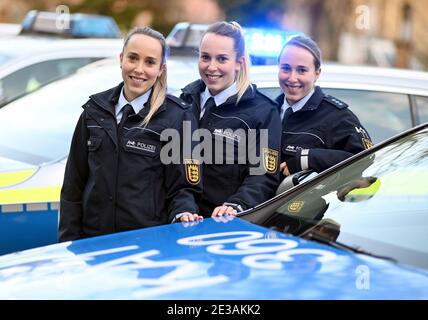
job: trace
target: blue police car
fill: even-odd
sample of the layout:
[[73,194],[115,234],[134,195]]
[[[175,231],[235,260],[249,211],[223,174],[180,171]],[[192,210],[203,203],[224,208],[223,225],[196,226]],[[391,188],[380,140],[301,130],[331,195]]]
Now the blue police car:
[[375,146],[309,179],[304,179],[296,186],[236,218],[226,217],[205,220],[198,223],[178,223],[57,244],[0,256],[0,299],[256,299],[428,299],[428,214],[428,122]]

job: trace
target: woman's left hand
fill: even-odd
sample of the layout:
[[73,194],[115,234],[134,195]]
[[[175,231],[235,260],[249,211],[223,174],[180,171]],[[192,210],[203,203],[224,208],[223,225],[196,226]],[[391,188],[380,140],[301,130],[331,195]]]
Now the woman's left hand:
[[285,176],[289,176],[290,174],[290,173],[287,166],[286,162],[282,162],[280,165],[280,172]]
[[231,215],[235,216],[237,215],[237,211],[232,207],[231,206],[221,205],[223,206],[219,206],[214,209],[211,216],[214,217],[220,217],[224,215]]

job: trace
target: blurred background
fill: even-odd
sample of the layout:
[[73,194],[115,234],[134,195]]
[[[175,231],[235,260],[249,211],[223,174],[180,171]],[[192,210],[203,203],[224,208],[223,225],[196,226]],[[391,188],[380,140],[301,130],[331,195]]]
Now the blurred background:
[[159,1],[147,0],[0,0],[0,23],[20,23],[28,11],[32,9],[54,11],[61,5],[67,6],[71,12],[94,13],[112,16],[119,25],[124,35],[133,26],[151,26],[167,35],[177,22],[184,21],[199,23],[209,23],[223,19],[239,21],[243,26],[270,27],[303,32],[315,39],[320,44],[325,60],[339,62],[345,64],[360,64],[426,70],[428,69],[428,1],[414,0],[239,0],[163,0]]

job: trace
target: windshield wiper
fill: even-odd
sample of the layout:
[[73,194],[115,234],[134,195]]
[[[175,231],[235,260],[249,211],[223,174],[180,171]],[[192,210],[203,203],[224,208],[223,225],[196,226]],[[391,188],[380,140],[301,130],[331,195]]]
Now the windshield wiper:
[[391,257],[379,255],[366,251],[357,247],[350,246],[340,242],[333,240],[325,236],[312,232],[308,232],[307,234],[304,234],[305,239],[312,240],[325,244],[329,245],[335,248],[347,250],[351,251],[355,253],[361,254],[377,258],[390,261],[395,263],[399,262],[397,260]]

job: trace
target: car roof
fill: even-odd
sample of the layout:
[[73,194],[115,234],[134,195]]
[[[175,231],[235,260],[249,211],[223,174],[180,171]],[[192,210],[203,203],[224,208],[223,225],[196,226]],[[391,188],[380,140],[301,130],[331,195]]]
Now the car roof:
[[45,53],[50,51],[69,50],[79,50],[92,48],[93,49],[103,46],[108,46],[123,47],[123,39],[64,39],[51,37],[33,36],[17,36],[8,38],[6,37],[0,39],[0,57],[3,56],[3,63],[1,58],[0,60],[0,64],[10,62],[14,59],[21,57],[27,57],[44,52]]
[[[31,50],[27,50],[25,54],[21,54],[11,58],[3,63],[0,72],[0,78],[12,72],[28,65],[43,61],[65,58],[86,57],[102,57],[119,56],[123,45],[122,39],[70,39],[68,40],[60,40],[51,42],[49,41],[40,43],[36,46],[37,41],[32,44],[25,44],[29,46],[35,46]],[[16,45],[14,42],[12,46]]]
[[[333,64],[325,64],[321,66],[321,74],[317,82],[320,86],[330,88],[350,88],[364,90],[400,93],[428,95],[428,73],[420,71],[399,69],[374,67],[368,66],[353,66]],[[252,81],[258,84],[259,87],[266,87],[271,86],[278,87],[278,82],[277,78],[278,66],[252,66],[251,71]]]
[[20,24],[10,23],[0,23],[0,37],[10,37],[18,35],[21,29],[21,25]]

